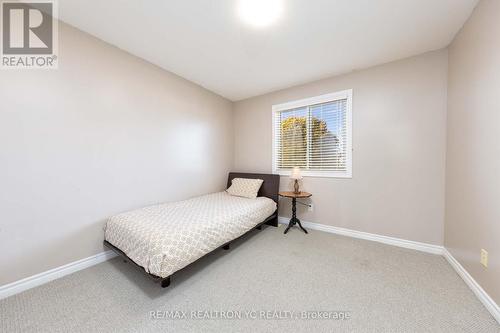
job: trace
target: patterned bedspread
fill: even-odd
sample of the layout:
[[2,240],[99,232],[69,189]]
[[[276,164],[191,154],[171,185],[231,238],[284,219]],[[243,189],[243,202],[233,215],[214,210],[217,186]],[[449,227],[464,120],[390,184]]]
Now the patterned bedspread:
[[276,209],[276,203],[269,198],[261,197],[254,199],[243,198],[229,195],[225,192],[219,192],[181,201],[151,206],[113,216],[107,221],[105,229],[105,239],[123,252],[149,273],[162,277],[166,277],[177,271],[224,244],[242,235],[270,216]]

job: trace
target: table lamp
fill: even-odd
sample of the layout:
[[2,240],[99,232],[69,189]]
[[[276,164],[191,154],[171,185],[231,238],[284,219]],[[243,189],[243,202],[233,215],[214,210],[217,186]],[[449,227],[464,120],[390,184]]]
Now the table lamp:
[[294,167],[290,176],[290,178],[294,180],[294,194],[299,194],[301,193],[299,187],[298,180],[302,179],[302,176],[299,167]]

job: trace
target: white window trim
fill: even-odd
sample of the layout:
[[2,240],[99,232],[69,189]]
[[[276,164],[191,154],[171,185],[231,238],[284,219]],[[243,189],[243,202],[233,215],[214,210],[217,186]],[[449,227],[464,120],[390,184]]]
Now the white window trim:
[[346,113],[347,147],[347,158],[346,163],[347,169],[345,172],[331,171],[317,171],[301,170],[301,174],[305,177],[318,177],[341,178],[352,178],[352,105],[352,89],[322,95],[314,97],[297,100],[272,106],[272,164],[273,174],[278,174],[282,176],[289,176],[292,171],[284,170],[277,170],[276,159],[275,117],[277,112],[318,104],[336,101],[338,100],[347,99]]

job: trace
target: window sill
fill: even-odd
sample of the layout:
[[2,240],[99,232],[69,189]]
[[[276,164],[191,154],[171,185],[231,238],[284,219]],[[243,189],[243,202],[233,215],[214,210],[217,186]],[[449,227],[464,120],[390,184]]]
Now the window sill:
[[[307,171],[301,170],[301,175],[305,178],[333,178],[348,179],[352,179],[352,174],[348,172],[336,173],[338,172],[333,172],[311,171]],[[281,176],[288,177],[290,176],[291,171],[278,170],[274,170],[272,174],[277,174]]]

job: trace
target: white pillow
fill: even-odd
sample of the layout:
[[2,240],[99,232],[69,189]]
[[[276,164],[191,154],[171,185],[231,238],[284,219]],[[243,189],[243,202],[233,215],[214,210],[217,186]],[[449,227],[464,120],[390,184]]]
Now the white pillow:
[[249,198],[254,199],[256,198],[259,190],[264,180],[260,179],[236,178],[234,178],[230,187],[225,191],[231,195]]

